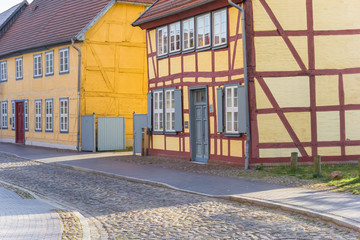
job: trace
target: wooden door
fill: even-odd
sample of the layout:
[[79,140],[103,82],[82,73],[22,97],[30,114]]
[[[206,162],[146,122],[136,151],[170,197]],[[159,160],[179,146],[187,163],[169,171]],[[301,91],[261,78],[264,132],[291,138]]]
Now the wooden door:
[[16,131],[16,143],[24,143],[25,138],[24,121],[24,103],[22,102],[17,102],[16,105],[16,119],[15,123]]

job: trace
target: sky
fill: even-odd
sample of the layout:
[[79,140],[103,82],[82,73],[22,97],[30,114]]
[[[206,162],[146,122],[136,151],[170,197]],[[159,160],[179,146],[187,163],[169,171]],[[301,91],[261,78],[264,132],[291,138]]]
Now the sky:
[[[22,2],[24,0],[0,0],[0,13],[4,12],[5,11],[15,5]],[[27,0],[28,2],[29,3],[30,3],[34,0]]]

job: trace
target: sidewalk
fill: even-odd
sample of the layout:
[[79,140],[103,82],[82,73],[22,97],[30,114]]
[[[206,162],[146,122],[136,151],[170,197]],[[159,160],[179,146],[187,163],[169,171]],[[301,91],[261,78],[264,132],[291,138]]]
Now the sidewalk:
[[169,187],[175,189],[214,197],[218,197],[243,202],[251,203],[267,207],[284,209],[284,210],[307,215],[313,217],[320,218],[325,221],[329,221],[352,229],[360,232],[360,195],[354,195],[342,194],[310,189],[285,187],[273,184],[242,179],[195,173],[178,170],[169,169],[148,165],[141,165],[116,161],[116,156],[124,156],[132,153],[126,152],[92,153],[80,153],[72,151],[58,150],[26,146],[11,144],[0,143],[0,152],[11,154],[45,163],[59,164],[77,169],[102,173],[135,181],[155,184]]
[[53,240],[61,239],[62,227],[61,219],[53,207],[37,199],[23,199],[15,193],[0,187],[0,239],[5,240],[21,240],[26,239],[30,240],[45,239],[55,239]]

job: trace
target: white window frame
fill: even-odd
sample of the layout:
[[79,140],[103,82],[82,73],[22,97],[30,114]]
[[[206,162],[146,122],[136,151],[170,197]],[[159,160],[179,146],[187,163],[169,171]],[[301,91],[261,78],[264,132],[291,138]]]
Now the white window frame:
[[21,56],[20,58],[16,58],[15,61],[15,66],[16,80],[22,80],[23,78],[23,59]]
[[[211,14],[209,13],[205,13],[207,14],[200,15],[196,17],[196,43],[197,49],[201,49],[206,47],[210,47],[211,45]],[[207,44],[206,43],[205,38],[206,40],[206,35],[208,35],[209,40]],[[200,36],[203,40],[201,42],[200,40]],[[202,24],[200,24],[200,21],[202,21]],[[201,45],[199,44],[204,43]],[[202,31],[202,33],[199,32]]]
[[29,129],[29,107],[28,100],[25,100],[24,103],[24,125],[25,131],[28,131]]
[[45,131],[48,132],[53,132],[53,99],[46,99],[45,102]]
[[[213,32],[212,36],[213,42],[213,46],[216,47],[226,45],[228,42],[228,32],[227,21],[228,23],[227,16],[227,9],[220,9],[222,10],[214,11],[213,13],[212,20]],[[215,21],[217,20],[217,16],[219,16],[219,20],[220,20],[219,24],[216,24]],[[225,37],[225,41],[221,41],[221,38],[223,34]],[[225,16],[224,23],[221,18],[222,16],[223,13]],[[216,39],[218,35],[220,42],[218,43],[216,43]]]
[[12,126],[12,130],[15,130],[16,123],[15,122],[15,115],[16,107],[16,103],[15,101],[11,101],[12,118],[11,124]]
[[[189,51],[194,49],[195,47],[195,26],[194,17],[187,19],[182,21],[182,43],[183,51]],[[188,39],[185,39],[185,28],[189,28],[189,35]],[[191,26],[192,28],[193,34],[192,39],[191,36]],[[191,48],[191,39],[193,40],[193,45]],[[189,47],[186,47],[187,46]]]
[[0,64],[0,74],[1,72],[0,81],[2,82],[7,81],[7,61],[1,61]]
[[69,99],[67,98],[60,98],[59,105],[60,110],[59,113],[60,117],[59,119],[60,129],[60,133],[68,133],[69,131]]
[[60,74],[64,74],[69,73],[69,66],[70,68],[69,61],[69,48],[67,47],[65,48],[59,49],[59,72]]
[[161,132],[164,130],[164,125],[163,121],[164,117],[164,112],[163,106],[164,108],[163,97],[163,92],[162,90],[160,91],[153,91],[153,121],[154,131]]
[[35,131],[42,131],[42,101],[41,99],[39,100],[35,100]]
[[[169,25],[169,49],[170,53],[178,52],[181,51],[181,22],[179,21]],[[177,46],[178,43],[178,48]],[[174,49],[173,47],[174,45]]]
[[165,92],[165,98],[164,96],[165,102],[165,126],[166,132],[175,132],[175,93],[174,89],[166,89]]
[[[238,85],[231,85],[225,87],[225,129],[226,133],[239,133],[238,124],[239,119],[238,118],[238,113],[239,109],[238,102]],[[231,118],[230,120],[228,114],[230,114]],[[235,116],[237,119],[237,121],[235,121]],[[229,91],[230,89],[230,95],[229,93],[228,89]],[[234,92],[235,94],[236,92],[236,98],[235,96]]]
[[45,76],[49,76],[54,75],[54,51],[47,51],[49,52],[45,52]]
[[169,46],[168,48],[169,43],[168,26],[166,26],[168,25],[157,28],[156,33],[157,31],[157,55],[160,56],[164,56],[168,54]]
[[37,78],[42,77],[42,54],[37,54],[33,56],[33,74],[34,78]]
[[1,125],[2,129],[7,129],[8,127],[8,102],[6,101],[2,101],[1,104]]

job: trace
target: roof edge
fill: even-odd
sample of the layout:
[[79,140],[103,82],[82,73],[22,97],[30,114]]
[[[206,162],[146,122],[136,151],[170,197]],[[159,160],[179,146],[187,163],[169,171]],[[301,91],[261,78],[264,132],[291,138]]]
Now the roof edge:
[[159,0],[157,0],[152,4],[151,5],[151,6],[144,11],[131,25],[134,27],[136,26],[140,26],[135,24],[144,14],[156,4]]
[[8,18],[1,26],[0,24],[0,29],[1,29],[8,24],[8,23],[14,16],[15,15],[16,15],[20,8],[21,9],[24,5],[28,6],[30,4],[26,1],[28,0],[23,0],[23,2],[22,2],[18,4],[17,3],[18,7],[16,9]]
[[[150,22],[167,17],[173,15],[186,11],[187,11],[194,8],[199,7],[206,4],[216,1],[217,0],[205,0],[207,1],[196,4],[190,6],[185,8],[181,8],[177,10],[170,13],[165,14],[153,17],[146,20],[136,22],[137,20],[141,18],[141,16],[136,20],[132,23],[132,26],[139,26],[146,23]],[[159,1],[157,0],[151,7],[157,2]],[[145,13],[144,11],[143,15]]]
[[90,30],[91,27],[94,26],[97,21],[106,14],[117,1],[116,0],[112,0],[94,17],[76,36],[75,35],[75,39],[79,41],[84,41],[85,39],[85,35],[88,30]]
[[48,43],[44,44],[36,45],[20,49],[13,51],[0,55],[0,59],[2,59],[14,56],[21,55],[27,53],[34,52],[41,49],[46,49],[55,46],[66,44],[71,44],[72,37],[68,39],[65,39]]

